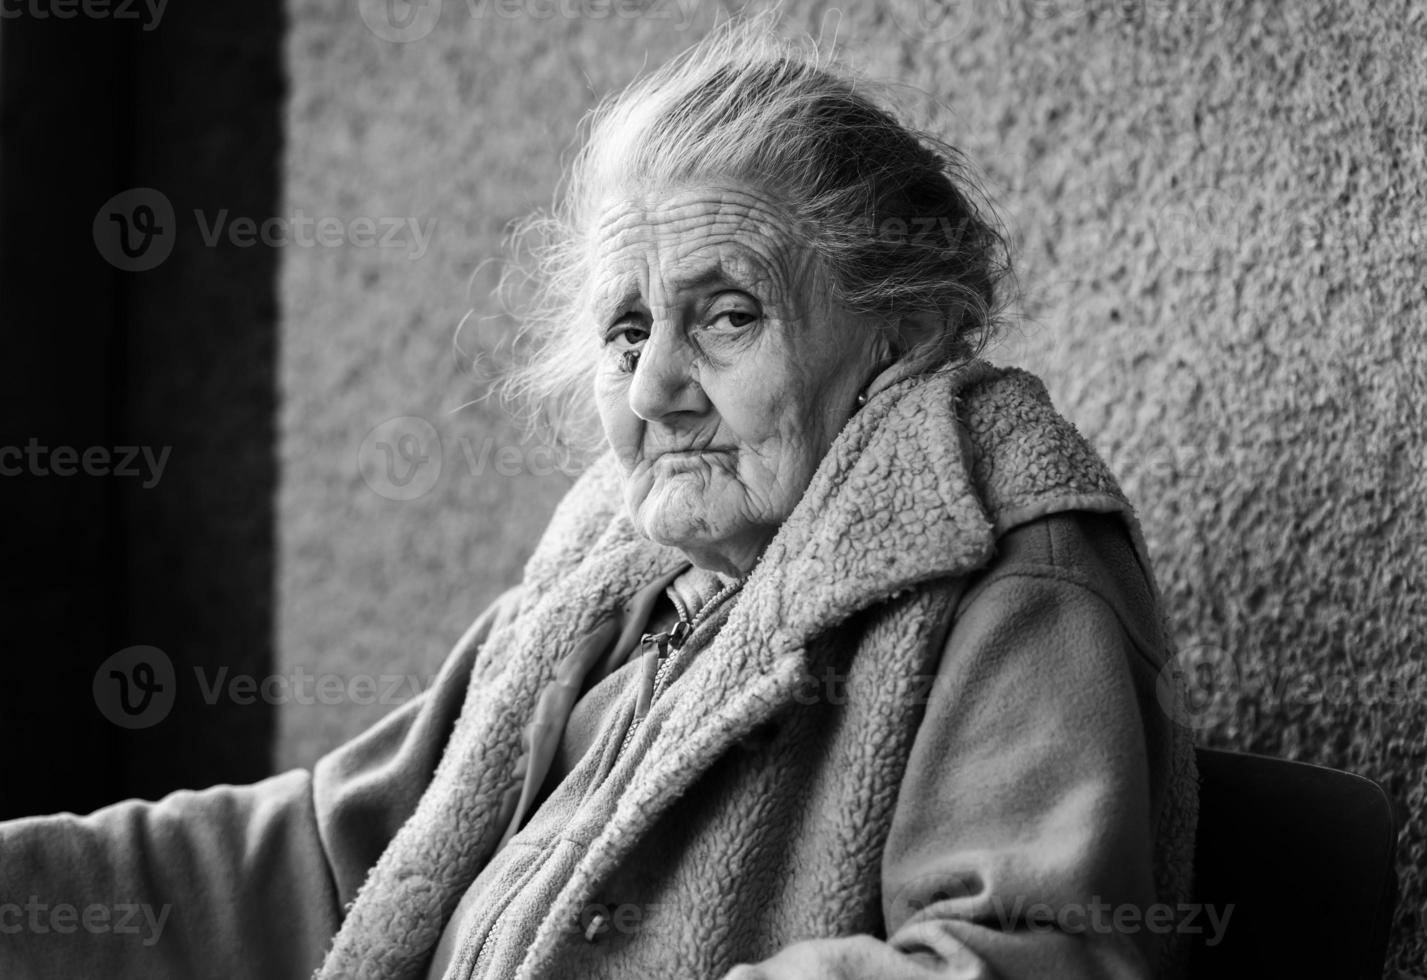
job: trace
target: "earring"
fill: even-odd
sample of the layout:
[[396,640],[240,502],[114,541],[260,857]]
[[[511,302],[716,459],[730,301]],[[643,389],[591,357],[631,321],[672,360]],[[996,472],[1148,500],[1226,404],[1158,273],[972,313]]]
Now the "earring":
[[631,348],[625,351],[620,355],[619,364],[620,370],[624,373],[633,373],[636,369],[640,354],[639,350]]
[[860,409],[866,405],[868,400],[868,394],[866,389],[864,389],[856,396],[856,407]]

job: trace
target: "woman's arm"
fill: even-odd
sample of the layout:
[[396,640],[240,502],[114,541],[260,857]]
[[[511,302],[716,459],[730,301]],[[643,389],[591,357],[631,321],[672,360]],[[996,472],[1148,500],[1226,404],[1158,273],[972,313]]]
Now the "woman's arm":
[[888,940],[865,936],[798,943],[756,966],[738,967],[726,980],[1015,978],[1154,977],[1165,924],[1153,885],[1153,829],[1166,792],[1170,730],[1157,706],[1153,684],[1162,659],[1154,605],[1118,519],[1076,513],[1038,520],[1003,537],[997,560],[962,600],[907,768],[883,862],[883,908]]
[[363,734],[320,760],[311,774],[298,769],[248,786],[217,786],[198,792],[178,791],[157,802],[125,801],[84,816],[64,814],[0,822],[0,978],[103,977],[107,980],[231,980],[311,977],[368,869],[416,805],[434,771],[465,696],[477,650],[492,628],[514,608],[514,593],[506,593],[465,633],[444,665],[434,685]]

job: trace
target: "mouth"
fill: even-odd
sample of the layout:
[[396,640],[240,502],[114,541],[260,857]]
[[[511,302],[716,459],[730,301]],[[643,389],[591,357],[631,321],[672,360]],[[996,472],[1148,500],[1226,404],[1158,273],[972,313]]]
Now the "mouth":
[[692,448],[686,449],[665,451],[655,456],[655,462],[668,464],[676,466],[694,464],[725,453],[729,450],[721,448],[712,447],[701,449]]

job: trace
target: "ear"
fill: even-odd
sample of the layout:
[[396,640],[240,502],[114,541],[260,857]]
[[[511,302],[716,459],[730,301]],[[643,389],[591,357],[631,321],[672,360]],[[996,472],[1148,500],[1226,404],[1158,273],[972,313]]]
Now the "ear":
[[941,329],[941,325],[931,314],[919,313],[904,316],[898,326],[894,341],[879,339],[877,348],[883,358],[878,361],[879,367],[863,390],[869,399],[886,388],[912,374],[915,368],[905,357],[907,352],[917,347],[922,341]]

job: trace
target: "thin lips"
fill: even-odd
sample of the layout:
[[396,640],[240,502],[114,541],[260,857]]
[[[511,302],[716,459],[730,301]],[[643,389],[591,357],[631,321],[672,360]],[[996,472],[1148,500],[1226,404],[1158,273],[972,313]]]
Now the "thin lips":
[[721,447],[695,448],[690,447],[691,448],[665,450],[658,453],[656,458],[671,457],[680,457],[697,456],[722,453],[729,450]]

